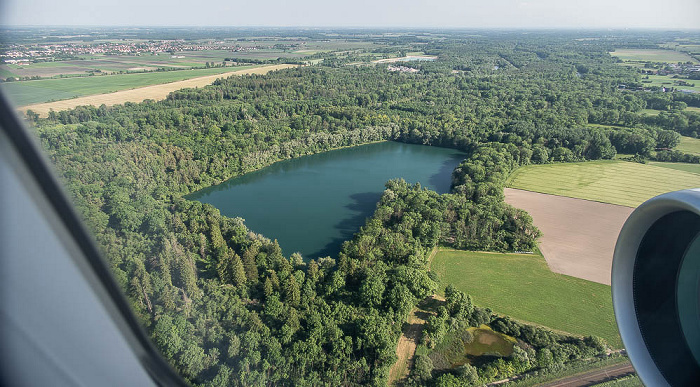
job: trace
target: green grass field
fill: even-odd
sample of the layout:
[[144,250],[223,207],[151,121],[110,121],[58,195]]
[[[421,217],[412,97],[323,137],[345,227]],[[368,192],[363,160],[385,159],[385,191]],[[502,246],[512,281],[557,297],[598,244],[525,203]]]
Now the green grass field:
[[660,167],[655,165],[643,164],[613,160],[587,162],[546,164],[542,165],[530,165],[519,168],[509,177],[508,187],[531,191],[596,201],[634,207],[655,196],[670,191],[700,187],[700,175],[680,170]]
[[671,63],[684,62],[690,61],[697,64],[697,61],[686,53],[672,50],[660,49],[618,49],[615,51],[610,53],[610,55],[617,57],[624,61],[643,61]]
[[639,112],[646,115],[649,115],[654,116],[659,115],[660,111],[661,112],[660,110],[648,109],[643,109]]
[[0,66],[0,78],[17,77],[17,75],[12,72],[8,66]]
[[506,254],[462,251],[441,249],[432,260],[431,268],[438,276],[443,287],[450,283],[471,296],[477,305],[491,308],[497,313],[508,315],[520,320],[546,326],[553,329],[579,335],[596,335],[602,337],[615,348],[621,348],[621,343],[614,317],[610,286],[584,280],[551,272],[541,255]]
[[691,137],[682,136],[680,143],[676,148],[677,150],[692,154],[700,155],[700,139],[696,139]]
[[250,68],[256,66],[240,66],[233,67],[156,72],[82,77],[13,82],[0,84],[0,89],[8,96],[10,100],[18,106],[23,106],[31,104],[71,98],[88,95],[100,94],[152,85],[179,81],[204,76],[217,74]]
[[650,162],[650,165],[681,171],[692,173],[700,175],[700,164],[679,163],[663,162]]
[[72,63],[68,61],[50,61],[48,62],[42,62],[23,64],[12,64],[8,65],[9,68],[14,69],[33,69],[48,68],[52,68],[69,67]]

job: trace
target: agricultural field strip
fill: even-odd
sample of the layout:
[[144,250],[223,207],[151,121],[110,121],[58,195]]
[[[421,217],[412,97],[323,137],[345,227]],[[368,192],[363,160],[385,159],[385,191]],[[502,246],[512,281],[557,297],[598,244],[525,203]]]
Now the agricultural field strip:
[[39,103],[47,102],[51,99],[66,98],[107,93],[153,85],[181,81],[205,76],[218,75],[223,76],[227,73],[249,69],[256,66],[247,66],[238,68],[221,68],[173,71],[163,72],[149,72],[130,74],[108,75],[85,77],[73,77],[54,79],[48,79],[14,82],[2,85],[2,89],[9,95],[11,100],[21,106]]
[[691,188],[700,187],[700,175],[649,165],[637,164],[619,161],[608,161],[606,162],[595,162],[556,164],[524,167],[514,172],[510,179],[509,187],[538,192],[635,207],[651,197],[670,191]]
[[73,108],[77,106],[86,105],[98,106],[102,104],[109,105],[120,104],[126,102],[140,102],[146,99],[152,99],[157,100],[166,98],[170,92],[186,88],[202,87],[212,83],[219,78],[238,75],[259,74],[264,74],[268,72],[287,68],[296,67],[296,65],[281,64],[281,65],[262,66],[221,74],[212,75],[163,84],[147,86],[135,89],[119,91],[114,93],[100,94],[67,100],[24,106],[19,110],[31,110],[43,116],[48,114],[50,110],[58,111]]
[[655,166],[677,170],[700,175],[700,164],[679,163],[667,162],[650,162],[650,164]]
[[697,61],[689,55],[684,52],[677,51],[666,49],[618,49],[615,51],[610,53],[610,55],[617,57],[625,61],[646,61],[670,63],[692,61],[690,62],[697,63]]
[[682,136],[680,144],[675,148],[678,150],[684,152],[693,154],[700,155],[700,139]]

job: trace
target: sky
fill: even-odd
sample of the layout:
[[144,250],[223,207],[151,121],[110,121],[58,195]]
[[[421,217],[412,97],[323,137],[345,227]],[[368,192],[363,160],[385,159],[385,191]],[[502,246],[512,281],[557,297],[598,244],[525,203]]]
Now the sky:
[[7,25],[120,26],[228,26],[339,27],[411,27],[434,28],[615,28],[648,29],[700,29],[700,0],[431,0],[245,0],[108,0],[0,0],[0,24]]

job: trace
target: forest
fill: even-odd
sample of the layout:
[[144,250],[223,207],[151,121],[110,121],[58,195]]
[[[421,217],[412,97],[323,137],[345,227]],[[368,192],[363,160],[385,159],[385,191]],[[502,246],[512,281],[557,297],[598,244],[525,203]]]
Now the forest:
[[[699,163],[700,157],[673,150],[682,135],[696,137],[700,132],[700,114],[684,108],[700,106],[699,94],[623,91],[617,86],[640,84],[640,73],[616,63],[608,53],[616,47],[652,44],[633,35],[613,39],[579,40],[570,33],[541,32],[530,34],[496,32],[478,37],[456,32],[428,42],[404,37],[393,43],[403,50],[418,49],[439,58],[434,62],[404,62],[418,73],[389,72],[384,65],[355,65],[353,57],[327,56],[320,64],[257,75],[221,79],[206,88],[175,91],[164,100],[52,112],[44,119],[29,111],[26,118],[33,126],[136,312],[163,355],[191,384],[207,386],[287,385],[292,386],[385,385],[403,323],[416,304],[436,291],[438,285],[428,269],[427,256],[437,245],[469,250],[523,251],[534,250],[539,233],[528,214],[504,203],[503,188],[507,177],[518,165],[608,159],[624,154],[634,161],[657,160]],[[441,195],[402,180],[388,181],[374,214],[336,256],[307,261],[300,254],[284,256],[273,236],[252,233],[241,218],[224,218],[215,207],[184,199],[183,195],[269,165],[277,161],[380,140],[395,141],[459,149],[470,155],[454,170],[451,193]],[[477,385],[533,369],[543,369],[607,350],[601,339],[568,337],[492,314],[487,305],[474,306],[467,295],[449,289],[445,308],[429,323],[427,341],[437,341],[449,330],[484,324],[529,343],[512,358],[438,375],[425,358],[419,358],[409,384]],[[640,114],[646,108],[664,110],[655,117]]]

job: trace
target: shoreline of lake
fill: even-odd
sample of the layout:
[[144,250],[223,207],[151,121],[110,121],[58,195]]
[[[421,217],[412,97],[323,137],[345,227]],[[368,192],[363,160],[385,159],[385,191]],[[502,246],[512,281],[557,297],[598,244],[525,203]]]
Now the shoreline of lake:
[[419,182],[424,186],[442,193],[449,192],[452,171],[466,157],[465,153],[452,149],[388,141],[380,141],[367,144],[345,147],[301,157],[281,160],[262,168],[237,176],[219,184],[202,189],[185,196],[189,200],[195,200],[213,205],[225,216],[244,218],[249,229],[272,239],[277,239],[286,256],[299,250],[306,260],[327,256],[337,256],[342,242],[350,238],[373,212],[388,180],[395,178],[403,178],[412,183]]

